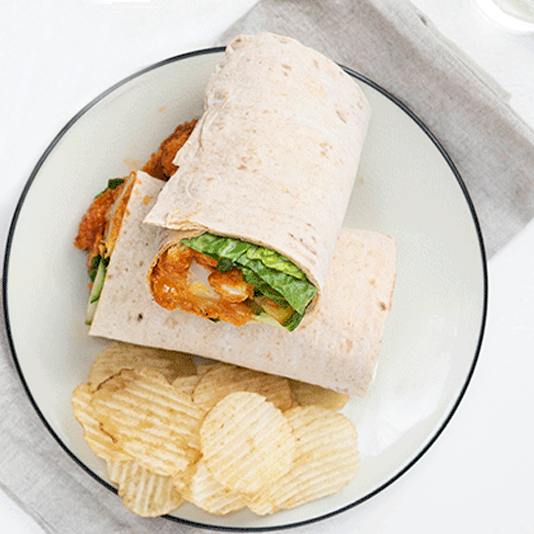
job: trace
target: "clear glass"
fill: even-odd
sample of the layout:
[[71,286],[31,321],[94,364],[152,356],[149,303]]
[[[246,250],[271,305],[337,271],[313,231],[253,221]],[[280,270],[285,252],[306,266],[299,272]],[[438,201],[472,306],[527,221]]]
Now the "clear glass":
[[534,0],[475,0],[480,9],[492,20],[498,23],[509,30],[520,33],[534,33]]

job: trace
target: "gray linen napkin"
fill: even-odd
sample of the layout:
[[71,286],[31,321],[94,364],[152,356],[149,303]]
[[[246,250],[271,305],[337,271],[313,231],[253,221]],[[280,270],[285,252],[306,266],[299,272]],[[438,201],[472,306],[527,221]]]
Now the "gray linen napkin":
[[[263,0],[220,39],[223,44],[239,32],[273,31],[295,37],[341,63],[371,78],[405,102],[437,136],[459,169],[475,202],[482,225],[489,254],[495,252],[531,219],[534,210],[531,171],[534,167],[534,135],[510,109],[505,102],[506,94],[479,71],[457,50],[433,29],[429,22],[408,3],[396,0],[325,0],[321,1],[287,0]],[[149,520],[135,517],[123,508],[117,496],[94,480],[62,450],[40,420],[25,394],[10,356],[5,328],[0,319],[0,411],[0,488],[38,522],[46,533],[73,533],[198,533],[200,529],[174,523],[164,519]],[[298,531],[315,532],[317,527],[310,526]]]
[[220,44],[227,43],[235,34],[268,31],[293,37],[318,50],[339,63],[366,76],[400,99],[424,122],[442,144],[461,174],[475,206],[482,229],[488,256],[496,252],[532,219],[534,214],[534,133],[507,104],[508,95],[464,54],[438,32],[428,19],[409,2],[401,0],[263,0],[221,37]]

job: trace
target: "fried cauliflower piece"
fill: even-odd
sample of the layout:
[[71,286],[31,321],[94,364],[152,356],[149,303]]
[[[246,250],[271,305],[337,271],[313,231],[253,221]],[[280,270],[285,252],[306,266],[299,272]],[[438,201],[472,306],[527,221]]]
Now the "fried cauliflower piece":
[[218,295],[219,294],[226,302],[236,303],[243,302],[248,299],[253,297],[254,293],[254,287],[243,280],[242,272],[238,269],[232,268],[229,272],[225,273],[219,271],[215,271],[210,274],[208,278],[208,281]]
[[216,269],[217,262],[211,258],[180,244],[168,248],[162,256],[152,272],[150,279],[151,289],[155,299],[158,304],[168,310],[180,309],[213,320],[222,320],[240,326],[247,323],[252,314],[252,309],[244,302],[255,294],[253,286],[244,282],[241,271],[234,268],[224,274]]

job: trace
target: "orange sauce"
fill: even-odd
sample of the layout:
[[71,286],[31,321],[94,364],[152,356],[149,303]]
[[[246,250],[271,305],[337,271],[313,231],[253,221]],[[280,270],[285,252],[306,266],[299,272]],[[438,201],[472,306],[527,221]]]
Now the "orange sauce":
[[150,159],[141,170],[158,179],[167,180],[176,172],[177,168],[173,163],[174,158],[179,149],[183,146],[189,137],[197,121],[193,120],[179,125],[170,136],[163,141],[157,151],[151,155]]
[[[108,224],[111,224],[111,228],[105,242],[105,246],[106,250],[104,252],[108,255],[112,252],[115,243],[118,237],[120,229],[134,184],[135,175],[129,185],[127,190],[123,194],[114,213],[112,221],[109,221]],[[124,188],[126,184],[121,184],[120,189]],[[109,230],[107,226],[105,230]]]
[[[247,323],[252,315],[252,310],[241,298],[238,303],[234,297],[225,298],[224,291],[219,290],[222,285],[236,286],[244,284],[251,287],[246,289],[248,293],[245,299],[253,295],[253,287],[244,282],[240,271],[233,269],[228,273],[220,273],[213,265],[214,260],[195,251],[184,245],[178,245],[171,247],[163,253],[151,272],[150,279],[151,292],[155,300],[159,305],[168,310],[173,310],[177,309],[203,317],[228,322],[237,326],[242,326]],[[210,272],[208,280],[218,294],[219,298],[193,292],[188,281],[188,275],[192,262],[197,261]]]
[[120,194],[123,185],[113,189],[108,189],[94,200],[83,217],[79,224],[78,233],[74,241],[74,246],[82,250],[89,251],[88,260],[88,265],[90,265],[93,257],[99,254],[99,246],[102,242],[106,229],[107,223],[106,214]]

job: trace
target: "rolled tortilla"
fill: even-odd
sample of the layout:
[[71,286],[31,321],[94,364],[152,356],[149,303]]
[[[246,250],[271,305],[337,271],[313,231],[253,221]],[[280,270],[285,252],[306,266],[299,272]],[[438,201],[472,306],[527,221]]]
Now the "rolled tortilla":
[[365,395],[373,375],[391,303],[396,267],[396,250],[393,238],[379,233],[343,228],[337,241],[321,300],[312,319],[306,317],[298,329],[292,333],[260,324],[248,324],[240,328],[222,322],[214,323],[178,310],[169,312],[156,304],[147,290],[145,280],[147,266],[151,261],[157,246],[157,229],[141,223],[160,192],[162,182],[139,171],[108,269],[107,276],[90,331],[92,335],[143,345],[181,351],[307,382],[348,394]]
[[307,305],[306,313],[310,312],[320,299],[337,237],[339,233],[353,186],[370,117],[370,107],[358,84],[333,61],[289,38],[265,33],[253,36],[239,36],[228,45],[225,56],[210,78],[205,97],[205,110],[189,139],[177,154],[174,163],[179,167],[162,191],[144,222],[167,230],[160,239],[160,249],[153,260],[148,279],[152,294],[161,305],[171,309],[157,293],[153,274],[167,252],[184,238],[206,233],[234,238],[275,251],[298,267],[316,290]]

